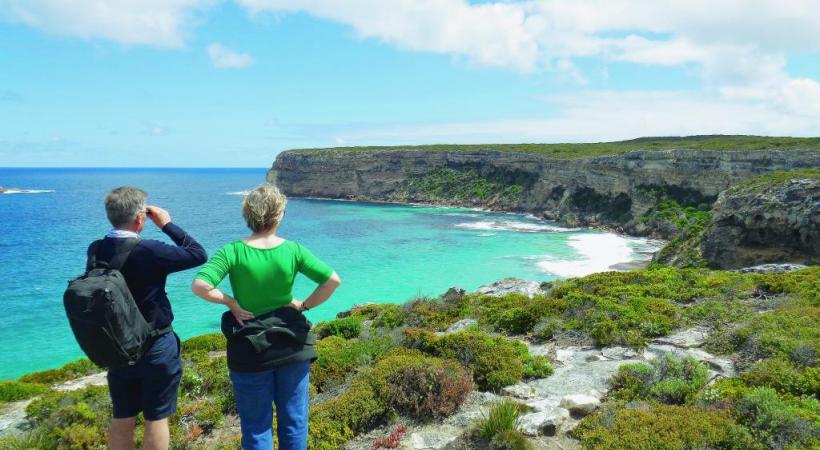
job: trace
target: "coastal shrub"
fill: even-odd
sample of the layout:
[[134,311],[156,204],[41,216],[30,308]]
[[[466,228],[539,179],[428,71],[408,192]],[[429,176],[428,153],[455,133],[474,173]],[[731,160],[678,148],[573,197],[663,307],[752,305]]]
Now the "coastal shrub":
[[187,365],[183,371],[180,383],[180,394],[185,397],[192,398],[197,398],[222,395],[229,395],[232,391],[227,366],[226,357],[220,356],[199,361],[195,364]]
[[794,402],[788,402],[782,399],[774,389],[762,387],[753,388],[738,401],[735,410],[741,422],[747,425],[757,439],[769,448],[817,448],[820,444],[820,402],[813,398]]
[[760,314],[728,333],[727,337],[716,336],[710,338],[707,344],[714,345],[716,340],[722,339],[724,347],[728,344],[731,351],[738,351],[749,360],[755,360],[771,357],[777,357],[790,360],[796,364],[817,366],[817,356],[820,351],[820,307],[793,307],[786,305],[775,310],[764,314]]
[[106,437],[111,415],[111,408],[107,388],[102,386],[91,386],[75,391],[67,392],[51,391],[34,400],[26,409],[27,417],[34,427],[34,433],[47,433],[48,439],[54,442],[56,449],[71,449],[88,450],[105,449],[106,443]]
[[419,298],[405,304],[403,310],[405,318],[404,324],[410,327],[429,329],[435,331],[442,331],[463,317],[463,313],[459,303],[445,302],[440,299]]
[[323,391],[343,383],[347,377],[359,367],[368,365],[394,346],[390,337],[374,337],[366,339],[345,339],[339,336],[329,336],[316,342],[315,348],[318,358],[311,366],[311,380],[319,391]]
[[[351,381],[349,388],[337,397],[321,403],[311,408],[309,428],[309,449],[332,450],[340,449],[351,437],[384,422],[392,410],[391,401],[397,401],[394,397],[398,374],[412,368],[434,367],[453,368],[440,359],[426,356],[417,351],[399,348],[393,350],[381,358],[373,367],[362,370]],[[440,393],[430,392],[430,398],[418,397],[417,401],[424,403],[432,402],[433,396]],[[423,391],[417,391],[420,396]]]
[[182,342],[182,352],[185,353],[201,351],[208,352],[225,351],[227,343],[223,334],[219,333],[211,333],[190,338]]
[[678,269],[656,265],[646,269],[627,272],[606,272],[554,283],[550,295],[567,303],[563,315],[565,328],[586,332],[600,345],[620,344],[641,347],[648,339],[668,333],[683,324],[685,317],[680,305],[696,303],[704,300],[733,298],[741,292],[747,292],[751,287],[751,278],[742,274],[694,269]]
[[788,360],[780,358],[763,359],[754,364],[740,377],[747,386],[771,387],[781,394],[789,394],[797,396],[806,395],[820,398],[820,368],[814,367],[800,367]]
[[371,327],[392,329],[400,326],[404,324],[405,316],[401,305],[386,303],[384,304],[371,303],[354,307],[350,312],[350,316],[359,318],[362,320],[371,320]]
[[474,380],[479,389],[486,390],[495,390],[508,385],[514,384],[522,379],[525,369],[520,350],[513,341],[502,336],[492,336],[481,331],[469,329],[455,333],[439,336],[428,331],[417,329],[407,329],[405,333],[405,346],[418,349],[426,353],[446,358],[454,359],[473,371]]
[[654,400],[669,404],[683,404],[694,399],[697,392],[705,386],[708,380],[708,371],[705,365],[690,357],[679,359],[667,354],[651,361],[649,365],[643,363],[622,365],[610,381],[612,398],[626,401],[645,400]]
[[517,184],[508,184],[491,181],[483,177],[476,170],[458,170],[447,168],[438,168],[422,176],[408,179],[403,186],[404,193],[408,198],[429,201],[443,200],[451,202],[469,200],[467,201],[485,200],[497,198],[513,201],[517,199],[524,190],[524,186]]
[[497,434],[491,439],[490,444],[495,448],[501,450],[533,450],[535,447],[531,441],[518,430],[507,430],[509,431],[504,431]]
[[[387,404],[397,412],[415,419],[425,421],[446,417],[454,413],[473,389],[472,377],[461,365],[453,361],[443,360],[436,358],[424,357],[418,353],[418,363],[405,365],[399,369],[390,368],[391,373],[385,377]],[[385,364],[392,363],[388,360]]]
[[319,339],[331,336],[338,336],[347,339],[356,338],[361,334],[363,327],[363,322],[359,317],[353,316],[337,319],[320,323],[314,327],[313,331]]
[[87,375],[102,371],[88,359],[84,358],[70,362],[56,369],[52,369],[44,371],[34,372],[20,377],[19,381],[29,383],[53,384],[72,380]]
[[56,448],[55,436],[42,429],[37,429],[18,434],[10,434],[0,437],[0,449],[9,450],[43,450]]
[[606,406],[582,420],[572,432],[573,436],[579,440],[585,450],[670,450],[693,449],[754,450],[762,450],[766,448],[758,444],[744,427],[735,422],[728,412],[700,407],[657,404],[659,405],[635,405],[629,408],[613,405]]
[[25,400],[48,391],[48,387],[41,384],[21,382],[17,381],[0,381],[0,402],[9,402]]
[[556,334],[561,330],[563,324],[562,320],[556,317],[545,317],[538,321],[530,333],[530,337],[537,342],[545,342],[554,338]]

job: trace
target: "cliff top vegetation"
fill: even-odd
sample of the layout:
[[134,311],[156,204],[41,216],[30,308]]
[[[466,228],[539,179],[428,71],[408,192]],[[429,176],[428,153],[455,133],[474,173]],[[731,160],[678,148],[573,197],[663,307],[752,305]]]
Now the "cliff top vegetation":
[[513,144],[475,144],[465,145],[445,144],[390,146],[366,146],[295,149],[291,152],[327,152],[340,153],[376,151],[492,151],[533,154],[560,159],[569,159],[621,154],[634,151],[656,151],[680,149],[715,151],[777,150],[784,151],[809,150],[820,150],[820,137],[799,138],[795,137],[777,137],[734,135],[705,135],[682,137],[646,137],[623,141],[592,143],[557,143],[553,144],[535,143]]

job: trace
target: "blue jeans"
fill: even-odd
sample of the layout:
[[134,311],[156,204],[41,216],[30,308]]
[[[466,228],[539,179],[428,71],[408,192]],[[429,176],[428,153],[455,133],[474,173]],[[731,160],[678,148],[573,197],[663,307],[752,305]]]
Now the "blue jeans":
[[240,420],[242,435],[242,446],[244,450],[273,450],[272,429],[272,404],[276,404],[277,418],[277,435],[280,450],[305,450],[307,446],[309,401],[308,391],[310,360],[286,365],[262,372],[242,372],[230,371],[230,377],[232,382]]

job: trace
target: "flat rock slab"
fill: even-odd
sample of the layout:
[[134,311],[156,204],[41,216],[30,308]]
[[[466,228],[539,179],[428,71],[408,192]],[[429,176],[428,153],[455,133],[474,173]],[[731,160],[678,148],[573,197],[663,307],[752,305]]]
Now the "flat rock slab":
[[584,394],[574,394],[565,396],[561,399],[560,406],[567,409],[574,417],[583,417],[593,412],[600,406],[601,402],[599,398],[595,396]]
[[462,431],[452,427],[446,430],[440,429],[438,430],[434,429],[412,432],[409,438],[410,448],[417,450],[436,450],[444,448],[448,444],[458,438]]
[[24,400],[26,401],[11,402],[0,409],[0,436],[3,436],[22,432],[27,423],[25,410],[32,400]]
[[502,296],[511,293],[518,293],[526,295],[531,298],[542,292],[540,283],[533,281],[528,281],[510,277],[498,281],[491,284],[482,286],[477,289],[475,293],[494,296]]
[[538,436],[540,435],[553,436],[557,434],[562,424],[570,417],[570,413],[567,409],[555,407],[548,410],[535,412],[523,415],[520,419],[520,428],[523,433],[529,436]]
[[52,386],[55,390],[64,392],[78,390],[90,386],[103,386],[107,385],[107,373],[105,372],[98,373],[86,376],[60,384]]
[[663,337],[655,339],[655,342],[662,344],[667,344],[682,348],[692,348],[702,346],[708,336],[708,329],[701,327],[696,327],[685,330]]

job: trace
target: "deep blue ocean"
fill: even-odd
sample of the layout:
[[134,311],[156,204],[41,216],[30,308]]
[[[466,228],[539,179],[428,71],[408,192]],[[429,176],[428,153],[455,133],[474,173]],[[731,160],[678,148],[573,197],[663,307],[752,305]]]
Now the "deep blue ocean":
[[[439,295],[452,285],[470,290],[508,276],[543,281],[604,270],[616,263],[644,259],[657,243],[591,230],[569,230],[526,216],[464,209],[297,199],[290,199],[280,235],[300,242],[334,267],[344,284],[328,302],[307,314],[315,322],[327,319],[359,302],[403,302],[420,295]],[[170,210],[174,221],[200,241],[211,254],[224,243],[247,236],[240,209],[243,191],[265,181],[265,169],[0,169],[0,186],[27,189],[37,192],[0,195],[0,369],[0,379],[16,377],[28,372],[56,367],[82,355],[71,334],[63,311],[62,294],[68,280],[82,273],[87,245],[109,231],[102,201],[107,190],[124,185],[137,186],[149,192],[149,202]],[[167,288],[176,316],[174,327],[183,338],[217,330],[223,307],[198,300],[189,289],[194,270],[171,275]],[[296,295],[303,298],[314,287],[303,277],[297,282]],[[142,237],[167,240],[150,222]]]

